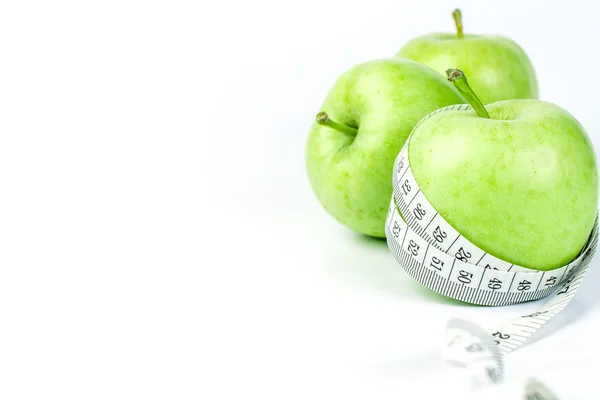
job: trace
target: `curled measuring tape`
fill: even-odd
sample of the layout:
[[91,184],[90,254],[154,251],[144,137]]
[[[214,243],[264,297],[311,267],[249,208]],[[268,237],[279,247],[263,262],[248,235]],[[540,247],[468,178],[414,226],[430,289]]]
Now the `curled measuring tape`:
[[[503,375],[502,356],[520,347],[542,326],[566,307],[575,294],[594,255],[598,240],[598,217],[587,242],[577,257],[570,263],[560,268],[548,271],[536,271],[512,264],[487,253],[469,241],[453,228],[430,204],[413,176],[408,155],[408,146],[411,134],[396,159],[393,174],[393,193],[386,221],[386,239],[391,252],[407,273],[424,286],[436,292],[461,301],[488,306],[503,306],[535,300],[550,296],[548,300],[537,312],[515,318],[488,332],[466,321],[452,319],[448,325],[448,339],[445,358],[453,364],[470,369],[481,383],[498,383]],[[434,114],[447,111],[471,109],[470,105],[454,105],[437,110],[423,118],[413,130],[423,121]]]

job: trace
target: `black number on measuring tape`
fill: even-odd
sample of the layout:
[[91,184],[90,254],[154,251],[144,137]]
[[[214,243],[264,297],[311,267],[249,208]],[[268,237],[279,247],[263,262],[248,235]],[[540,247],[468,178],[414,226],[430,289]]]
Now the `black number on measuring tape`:
[[392,230],[393,235],[397,238],[399,237],[400,233],[400,227],[396,220],[395,222],[394,220],[394,224]]
[[460,270],[459,272],[458,281],[464,284],[470,284],[473,276],[473,274],[463,270]]
[[531,282],[527,281],[528,280],[524,280],[520,282],[517,288],[518,291],[525,291],[530,289],[531,287]]
[[483,268],[488,269],[498,270],[498,268],[494,267],[492,267],[488,264]]
[[422,207],[421,203],[417,203],[417,204],[413,212],[414,215],[416,219],[421,220],[422,220],[423,216],[425,216],[426,212]]
[[488,287],[489,289],[496,290],[500,289],[502,286],[502,280],[501,282],[498,278],[494,278],[489,280]]
[[433,235],[434,239],[440,243],[442,243],[445,238],[447,237],[447,233],[441,230],[440,226],[437,226],[433,232]]
[[[504,334],[500,332],[496,332],[491,335],[500,339],[505,340],[510,338],[511,337],[510,334]],[[500,343],[500,341],[498,340],[494,340],[495,345],[499,345]]]
[[413,256],[416,257],[420,248],[420,246],[415,242],[411,239],[409,242],[409,247],[408,249]]
[[570,285],[566,285],[566,286],[562,288],[558,293],[557,291],[557,295],[561,295],[567,293],[568,289],[569,291]]
[[557,291],[557,295],[561,295],[567,293],[570,287],[571,282],[573,281],[573,277],[571,277],[563,284],[563,288],[558,292]]
[[400,173],[404,166],[404,161],[401,159],[398,165],[398,173]]
[[442,267],[444,266],[444,262],[437,258],[438,257],[433,256],[431,260],[430,267],[437,269],[438,271],[442,271]]
[[463,247],[460,247],[460,248],[456,254],[455,255],[456,258],[461,261],[466,262],[470,259],[471,255],[471,253],[466,251]]
[[544,314],[548,312],[549,311],[539,311],[541,312],[536,312],[532,314],[527,315],[523,315],[522,318],[534,318],[542,314]]
[[409,181],[410,180],[406,179],[402,186],[402,189],[404,193],[404,195],[407,195],[411,190],[411,186],[409,185]]
[[555,276],[550,276],[546,281],[545,286],[551,286],[555,284],[557,279],[557,277]]
[[505,340],[510,338],[510,334],[504,334],[498,331],[498,332],[493,333],[492,336],[497,337],[501,339]]

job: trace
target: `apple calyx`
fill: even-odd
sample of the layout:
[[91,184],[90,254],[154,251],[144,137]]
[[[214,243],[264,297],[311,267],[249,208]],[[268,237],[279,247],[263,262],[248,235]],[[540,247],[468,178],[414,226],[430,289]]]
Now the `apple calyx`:
[[322,111],[317,114],[316,118],[316,122],[320,125],[326,126],[343,133],[354,136],[358,133],[358,129],[342,124],[330,119],[326,112]]
[[458,8],[453,11],[452,15],[454,19],[457,30],[457,37],[460,39],[464,37],[463,33],[462,14],[461,12]]
[[466,76],[462,70],[456,69],[449,69],[446,71],[448,80],[453,83],[456,88],[460,93],[468,102],[473,108],[476,112],[479,117],[484,118],[490,119],[490,116],[483,104],[469,85]]

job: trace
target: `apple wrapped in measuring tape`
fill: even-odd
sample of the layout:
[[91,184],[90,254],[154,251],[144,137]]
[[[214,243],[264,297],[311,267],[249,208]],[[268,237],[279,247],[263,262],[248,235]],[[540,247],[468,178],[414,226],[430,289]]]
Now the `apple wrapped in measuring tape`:
[[569,279],[587,267],[597,244],[598,174],[594,149],[583,127],[571,114],[556,105],[538,100],[506,100],[484,106],[470,87],[463,71],[448,70],[449,79],[469,103],[445,107],[434,111],[417,123],[396,159],[393,180],[394,191],[386,222],[388,243],[395,257],[409,274],[427,287],[454,298],[483,305],[505,305],[541,298],[556,290],[569,291]]
[[510,263],[537,270],[551,270],[567,264],[575,258],[586,243],[595,220],[598,206],[598,174],[595,154],[592,143],[581,124],[569,113],[556,105],[538,100],[506,100],[483,106],[470,88],[464,73],[459,70],[448,70],[449,78],[474,109],[451,111],[434,115],[421,122],[411,135],[408,150],[413,174],[424,195],[435,209],[461,234],[483,250]]

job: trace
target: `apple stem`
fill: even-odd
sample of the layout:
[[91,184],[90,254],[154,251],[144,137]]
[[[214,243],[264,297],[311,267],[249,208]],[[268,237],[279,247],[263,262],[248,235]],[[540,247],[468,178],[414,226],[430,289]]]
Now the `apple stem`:
[[317,123],[324,126],[327,126],[333,129],[346,134],[355,136],[358,132],[358,129],[342,124],[330,119],[328,115],[323,110],[317,114],[316,119]]
[[457,35],[458,39],[463,38],[463,33],[462,14],[460,10],[460,9],[455,9],[452,14],[453,17],[456,25],[457,31]]
[[456,69],[449,69],[446,71],[449,82],[452,82],[457,89],[473,108],[475,110],[479,117],[484,118],[490,119],[490,116],[483,104],[469,85],[466,76],[463,71]]

